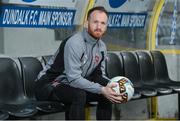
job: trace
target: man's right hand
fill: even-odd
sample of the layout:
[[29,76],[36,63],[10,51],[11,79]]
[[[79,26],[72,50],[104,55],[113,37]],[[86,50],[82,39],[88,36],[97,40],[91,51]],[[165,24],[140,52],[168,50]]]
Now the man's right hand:
[[106,87],[102,87],[101,89],[101,93],[109,100],[113,103],[119,103],[123,102],[123,97],[122,99],[121,94],[117,94],[112,88],[116,87],[117,85],[118,84],[114,82],[114,83],[109,84],[108,83]]

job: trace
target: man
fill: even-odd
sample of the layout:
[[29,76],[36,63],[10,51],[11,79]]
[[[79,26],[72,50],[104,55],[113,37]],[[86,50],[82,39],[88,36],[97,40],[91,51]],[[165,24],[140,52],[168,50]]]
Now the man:
[[84,30],[73,35],[68,38],[62,42],[58,50],[55,54],[49,61],[45,68],[39,75],[37,80],[36,95],[37,99],[42,100],[57,100],[64,103],[68,107],[66,113],[66,119],[75,120],[85,120],[85,103],[92,101],[96,101],[98,102],[96,114],[97,119],[104,120],[110,120],[112,112],[112,103],[121,103],[122,99],[121,96],[116,94],[112,89],[117,84],[109,84],[109,79],[105,75],[104,68],[106,55],[107,53],[106,47],[101,38],[107,29],[108,17],[107,11],[103,7],[99,6],[90,9],[87,16],[87,21]]

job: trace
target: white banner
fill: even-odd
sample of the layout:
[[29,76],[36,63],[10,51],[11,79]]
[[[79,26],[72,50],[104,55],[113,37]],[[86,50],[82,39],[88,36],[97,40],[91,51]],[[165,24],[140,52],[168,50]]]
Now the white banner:
[[6,3],[21,4],[34,5],[45,6],[49,6],[62,7],[75,8],[75,6],[77,2],[77,0],[3,0],[5,4]]

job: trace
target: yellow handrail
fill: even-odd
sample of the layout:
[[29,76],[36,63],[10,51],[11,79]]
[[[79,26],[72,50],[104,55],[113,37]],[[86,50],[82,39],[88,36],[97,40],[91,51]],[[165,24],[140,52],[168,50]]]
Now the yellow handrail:
[[[165,0],[156,0],[156,2],[153,9],[152,15],[151,17],[149,26],[147,36],[147,49],[150,50],[155,49],[156,37],[156,31],[157,27],[160,14],[162,9],[165,2]],[[158,117],[158,104],[157,97],[153,97],[152,99],[151,97],[151,116],[149,116],[153,119],[157,119]]]
[[149,50],[154,49],[155,49],[156,37],[156,31],[157,27],[160,14],[162,9],[165,2],[165,0],[157,0],[153,9],[152,16],[150,22],[148,31],[147,36],[147,44],[148,44],[147,46]]

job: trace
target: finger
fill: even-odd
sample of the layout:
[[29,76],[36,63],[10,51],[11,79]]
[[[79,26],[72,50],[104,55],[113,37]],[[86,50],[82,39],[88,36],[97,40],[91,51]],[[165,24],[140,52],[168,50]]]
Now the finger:
[[111,96],[112,100],[116,102],[116,103],[120,103],[124,101],[125,100],[121,97],[123,96],[112,96],[112,98]]
[[118,103],[118,104],[122,102],[122,101],[114,99],[109,100],[113,103]]
[[113,82],[109,84],[108,83],[108,87],[113,88],[117,86],[119,84],[117,82]]
[[111,99],[111,102],[115,103],[119,103],[123,102],[123,100],[121,96],[115,96],[111,95],[109,98],[110,101]]

